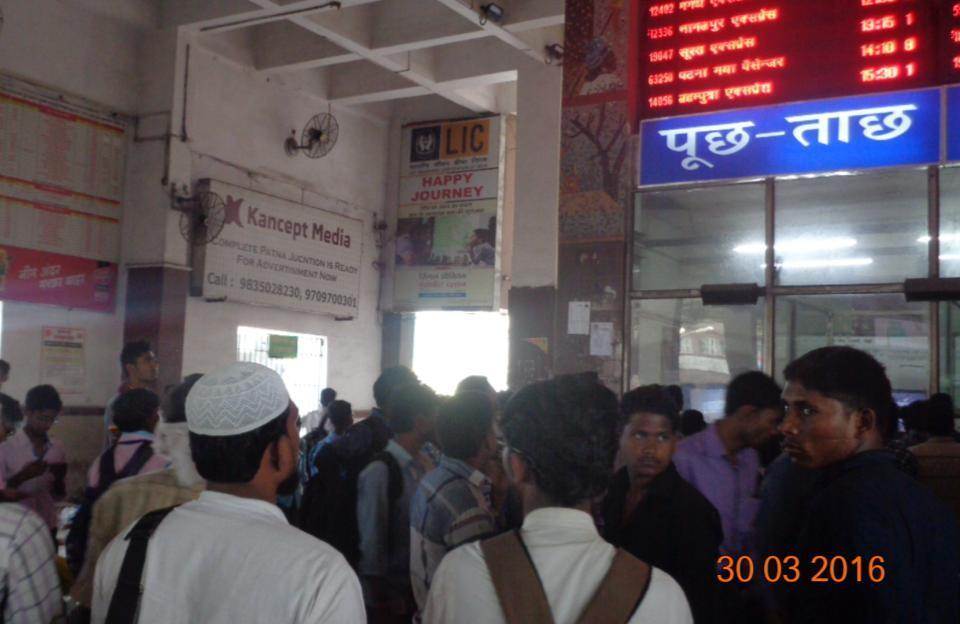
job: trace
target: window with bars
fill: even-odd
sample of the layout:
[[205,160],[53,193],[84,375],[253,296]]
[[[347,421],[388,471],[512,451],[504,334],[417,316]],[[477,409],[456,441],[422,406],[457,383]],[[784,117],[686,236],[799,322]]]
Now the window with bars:
[[[327,384],[327,340],[324,336],[242,326],[237,330],[237,360],[261,364],[277,372],[282,378],[292,399],[298,407],[302,416],[320,409],[320,393]],[[296,337],[296,350],[295,357],[270,357],[270,336]]]

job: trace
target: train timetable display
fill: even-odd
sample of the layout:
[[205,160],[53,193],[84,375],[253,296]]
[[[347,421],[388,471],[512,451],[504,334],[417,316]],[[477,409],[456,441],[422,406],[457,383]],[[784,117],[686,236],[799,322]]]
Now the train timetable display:
[[[950,80],[952,56],[960,56],[960,2],[943,3],[939,0],[644,0],[641,4],[640,112],[644,119],[792,101],[922,87]],[[955,18],[957,25],[951,29],[950,20]],[[960,77],[960,57],[956,75]]]

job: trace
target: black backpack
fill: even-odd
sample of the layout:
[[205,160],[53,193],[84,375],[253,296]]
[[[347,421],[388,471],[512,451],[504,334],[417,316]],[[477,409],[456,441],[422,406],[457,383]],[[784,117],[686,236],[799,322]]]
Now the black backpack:
[[82,502],[71,519],[71,527],[66,539],[65,544],[68,566],[75,575],[79,574],[85,558],[93,506],[99,498],[114,482],[137,474],[154,455],[151,442],[142,442],[121,471],[117,474],[114,462],[116,443],[110,446],[108,450],[101,455],[99,462],[99,482],[97,487],[87,487],[84,492]]
[[317,475],[309,481],[304,491],[297,523],[299,528],[336,548],[354,568],[359,560],[359,535],[356,511],[358,478],[364,467],[376,461],[384,461],[389,471],[388,495],[391,507],[403,492],[403,481],[400,467],[393,455],[384,450],[389,439],[389,430],[380,418],[372,416],[353,426],[338,440],[321,448],[316,461]]

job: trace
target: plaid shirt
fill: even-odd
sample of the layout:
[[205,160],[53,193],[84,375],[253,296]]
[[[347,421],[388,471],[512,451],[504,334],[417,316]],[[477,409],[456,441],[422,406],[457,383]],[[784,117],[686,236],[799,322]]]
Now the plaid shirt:
[[490,501],[491,482],[485,475],[462,461],[443,456],[438,467],[426,475],[421,481],[411,503],[411,546],[410,569],[414,594],[419,608],[423,610],[433,576],[446,553],[462,544],[495,534],[496,522]]
[[3,583],[3,621],[9,624],[47,624],[62,613],[61,591],[55,561],[54,547],[50,531],[45,522],[34,512],[18,504],[0,504],[0,561]]

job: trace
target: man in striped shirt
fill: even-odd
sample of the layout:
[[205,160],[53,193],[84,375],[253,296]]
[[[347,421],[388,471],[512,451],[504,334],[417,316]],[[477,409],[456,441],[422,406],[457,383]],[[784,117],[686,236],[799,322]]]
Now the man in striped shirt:
[[410,517],[411,527],[411,579],[418,610],[423,610],[434,573],[446,553],[462,544],[493,535],[498,530],[490,499],[491,482],[481,470],[498,451],[494,427],[494,406],[486,395],[475,392],[464,392],[447,401],[440,409],[436,424],[436,432],[443,454],[438,467],[423,478],[412,500]]
[[51,534],[45,522],[36,513],[25,507],[14,503],[2,503],[0,507],[0,573],[2,577],[2,587],[0,597],[2,604],[2,621],[8,624],[48,624],[56,617],[62,615],[62,603],[60,586],[54,559],[55,553]]

